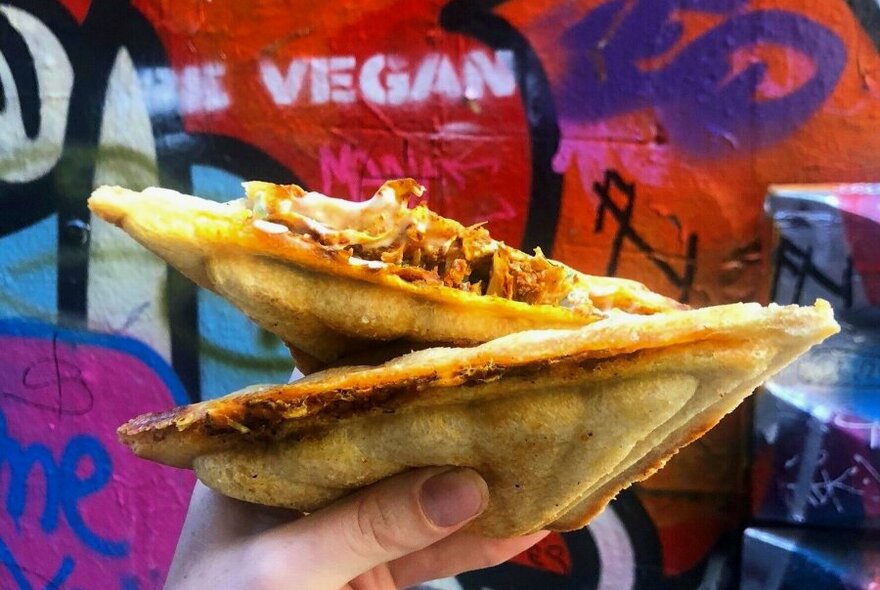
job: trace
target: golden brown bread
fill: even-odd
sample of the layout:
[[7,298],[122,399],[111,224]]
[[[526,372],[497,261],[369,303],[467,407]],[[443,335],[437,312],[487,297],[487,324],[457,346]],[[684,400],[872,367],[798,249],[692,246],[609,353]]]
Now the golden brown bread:
[[[531,329],[576,328],[615,313],[656,313],[684,307],[636,282],[623,279],[589,276],[539,256],[528,256],[491,239],[483,229],[467,228],[422,209],[407,209],[405,201],[418,185],[409,179],[386,183],[369,203],[354,204],[304,191],[298,187],[247,182],[250,201],[240,200],[222,204],[153,187],[140,193],[116,187],[99,187],[88,201],[92,212],[115,224],[198,284],[227,298],[265,329],[278,335],[289,345],[301,370],[306,373],[326,367],[344,357],[377,348],[377,341],[405,343],[466,346],[479,344],[504,335]],[[422,212],[422,218],[400,226],[408,236],[427,220],[441,232],[470,235],[484,252],[505,252],[507,257],[497,257],[492,266],[505,267],[507,280],[516,274],[517,262],[536,268],[521,274],[520,296],[540,303],[515,300],[516,281],[487,280],[450,287],[456,278],[454,271],[432,283],[432,274],[409,264],[358,259],[350,240],[376,240],[375,235],[343,228],[337,231],[302,215],[283,217],[287,227],[256,214],[265,195],[274,196],[268,205],[291,206],[313,207],[316,216],[333,217],[320,207],[333,211],[344,222],[357,225],[358,215],[396,215],[403,220]],[[549,304],[550,297],[540,297],[559,287],[560,281],[572,288],[565,301]],[[508,296],[480,294],[478,284]],[[430,245],[430,240],[420,234],[411,241]],[[383,252],[383,261],[394,252]]]
[[542,529],[567,530],[583,526],[625,487],[657,470],[680,448],[716,424],[764,380],[838,329],[827,303],[820,301],[814,307],[735,305],[643,316],[617,316],[574,330],[544,330],[512,334],[470,349],[431,348],[400,357],[378,367],[345,367],[314,374],[294,384],[256,387],[218,399],[135,419],[119,429],[120,438],[140,456],[176,466],[194,468],[199,478],[224,494],[251,501],[311,511],[355,489],[411,467],[434,465],[462,465],[476,468],[488,481],[491,499],[488,510],[470,526],[486,534],[503,537]]

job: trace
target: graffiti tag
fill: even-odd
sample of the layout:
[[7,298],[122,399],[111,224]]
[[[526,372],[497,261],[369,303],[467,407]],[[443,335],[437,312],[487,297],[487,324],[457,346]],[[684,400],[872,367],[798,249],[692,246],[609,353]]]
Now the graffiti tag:
[[491,57],[486,51],[474,50],[469,52],[458,62],[448,55],[437,53],[427,55],[414,67],[402,56],[379,53],[362,59],[353,55],[322,57],[298,57],[289,61],[286,68],[282,68],[272,60],[263,60],[260,64],[261,81],[277,105],[290,105],[304,102],[313,105],[354,103],[359,97],[375,104],[392,106],[420,102],[434,96],[456,99],[465,98],[473,100],[482,98],[487,92],[494,97],[512,96],[517,88],[513,70],[513,52],[499,49]]
[[[568,69],[561,82],[560,118],[572,122],[591,122],[653,106],[673,143],[697,157],[716,157],[735,151],[747,151],[773,144],[797,129],[821,106],[837,84],[847,59],[846,47],[839,37],[826,27],[802,15],[784,10],[745,10],[750,0],[607,0],[563,34],[561,43],[570,57]],[[767,90],[770,61],[762,52],[776,49],[798,55],[811,65],[812,76],[795,87]],[[720,18],[721,22],[686,42],[684,16],[691,15]]]

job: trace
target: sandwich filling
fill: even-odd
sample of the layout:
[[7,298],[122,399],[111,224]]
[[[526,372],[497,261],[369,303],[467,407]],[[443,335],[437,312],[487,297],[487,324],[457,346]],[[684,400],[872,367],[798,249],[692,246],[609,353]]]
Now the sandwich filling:
[[444,286],[480,295],[493,296],[534,305],[551,305],[567,308],[580,315],[594,318],[613,308],[632,313],[651,313],[670,306],[665,302],[659,306],[643,304],[634,293],[647,289],[633,282],[633,293],[624,292],[622,281],[612,287],[587,283],[583,276],[562,264],[548,259],[538,248],[534,255],[529,255],[492,238],[482,224],[467,226],[434,213],[423,202],[410,206],[411,201],[421,198],[425,189],[412,179],[387,181],[371,199],[361,202],[348,201],[306,191],[298,186],[256,182],[245,182],[246,202],[256,228],[269,233],[292,233],[303,239],[311,240],[354,266],[361,266],[394,275],[411,283]]

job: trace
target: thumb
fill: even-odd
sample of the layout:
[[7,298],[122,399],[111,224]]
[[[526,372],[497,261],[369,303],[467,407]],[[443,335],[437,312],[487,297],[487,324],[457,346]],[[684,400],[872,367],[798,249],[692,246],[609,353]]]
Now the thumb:
[[264,547],[271,552],[270,564],[277,564],[268,574],[280,584],[266,586],[274,588],[295,588],[336,589],[375,567],[431,545],[458,530],[484,510],[488,502],[488,488],[484,480],[473,470],[461,468],[431,468],[407,472],[380,482],[323,510],[268,533],[263,541],[270,541]]

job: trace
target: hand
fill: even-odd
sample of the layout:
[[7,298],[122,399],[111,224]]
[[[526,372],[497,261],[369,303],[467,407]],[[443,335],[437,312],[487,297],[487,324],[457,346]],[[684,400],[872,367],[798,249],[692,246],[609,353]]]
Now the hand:
[[488,539],[460,529],[487,507],[488,489],[481,476],[469,469],[429,468],[407,472],[375,484],[324,509],[299,519],[294,512],[262,507],[226,498],[197,483],[166,587],[170,590],[211,590],[228,589],[277,590],[392,590],[470,570],[499,564],[541,540],[546,532],[513,539]]

